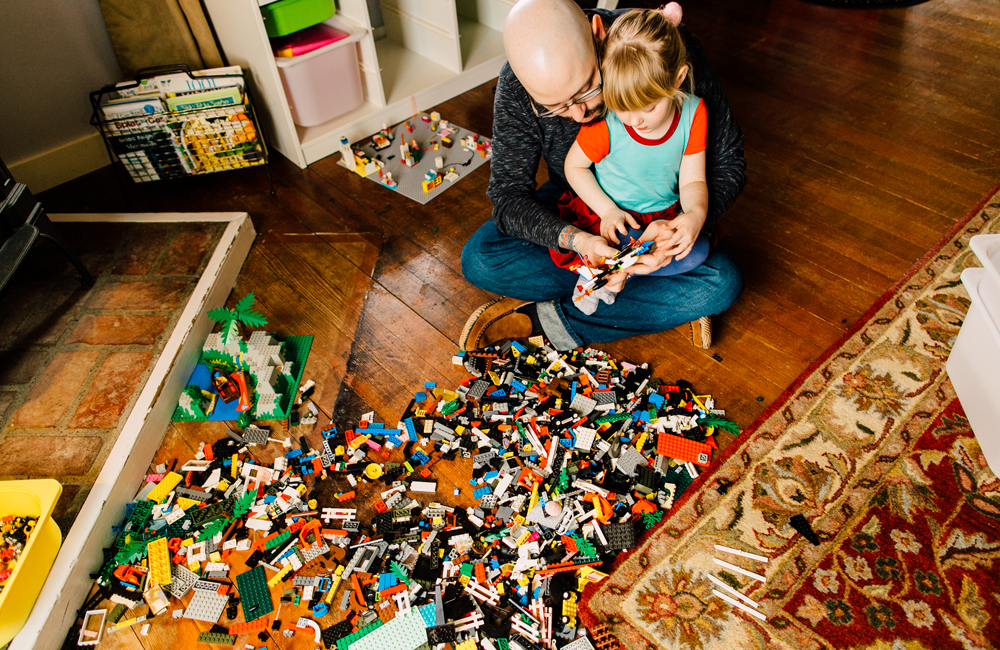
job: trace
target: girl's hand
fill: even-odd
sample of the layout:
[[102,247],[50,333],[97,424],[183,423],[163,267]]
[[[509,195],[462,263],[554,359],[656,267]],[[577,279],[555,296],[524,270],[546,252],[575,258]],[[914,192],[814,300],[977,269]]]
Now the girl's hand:
[[663,254],[674,259],[682,259],[689,254],[705,222],[705,215],[694,212],[686,212],[673,219],[670,223],[673,228],[673,235],[665,242]]
[[617,244],[621,243],[617,233],[628,234],[628,229],[626,223],[637,230],[640,226],[633,216],[629,213],[623,210],[617,208],[601,217],[600,233],[605,240]]

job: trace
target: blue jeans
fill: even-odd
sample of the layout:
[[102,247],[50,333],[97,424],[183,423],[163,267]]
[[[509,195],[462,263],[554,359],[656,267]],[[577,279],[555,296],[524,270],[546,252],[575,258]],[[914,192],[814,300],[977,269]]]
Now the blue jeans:
[[[612,305],[603,305],[592,315],[583,314],[573,305],[572,294],[579,277],[576,273],[557,267],[552,261],[547,248],[522,239],[500,233],[491,219],[478,229],[464,246],[461,257],[463,274],[470,283],[491,293],[537,303],[538,316],[547,338],[559,350],[668,330],[707,315],[719,314],[734,303],[743,290],[743,279],[736,263],[724,242],[720,243],[701,265],[683,274],[653,277],[636,275],[630,278]],[[547,188],[543,186],[537,194],[541,200]]]

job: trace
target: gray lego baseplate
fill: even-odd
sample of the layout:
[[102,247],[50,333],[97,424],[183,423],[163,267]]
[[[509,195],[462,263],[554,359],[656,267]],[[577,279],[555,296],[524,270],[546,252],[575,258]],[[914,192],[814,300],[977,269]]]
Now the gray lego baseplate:
[[228,599],[228,595],[221,595],[207,591],[195,591],[193,596],[188,606],[183,615],[186,618],[212,623],[217,623],[226,607]]
[[[450,150],[441,146],[436,150],[424,151],[425,147],[432,141],[440,143],[439,129],[432,130],[429,123],[421,119],[427,114],[423,113],[391,127],[393,138],[389,147],[376,152],[369,137],[362,146],[354,142],[351,149],[364,151],[371,160],[379,156],[384,165],[384,171],[389,171],[398,185],[395,191],[424,205],[490,159],[481,156],[479,152],[464,149],[461,142],[466,136],[478,134],[453,124],[448,127],[453,133],[448,137],[452,142]],[[459,178],[453,181],[444,180],[441,184],[426,193],[421,189],[426,171],[435,169],[435,157],[443,157],[442,173],[446,174],[453,168]],[[413,167],[408,167],[403,164],[400,153],[400,144],[405,136],[406,141],[414,140],[421,151],[420,161]],[[373,173],[366,178],[380,185],[378,173]],[[413,133],[407,131],[406,124],[413,126]],[[480,135],[481,140],[490,141]]]

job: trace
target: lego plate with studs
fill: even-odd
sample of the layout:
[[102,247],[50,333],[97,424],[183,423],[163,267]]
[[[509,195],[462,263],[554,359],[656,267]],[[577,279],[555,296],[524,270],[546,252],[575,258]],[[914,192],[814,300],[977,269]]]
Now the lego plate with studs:
[[[285,636],[297,647],[410,650],[445,643],[455,650],[610,649],[607,630],[586,630],[577,613],[586,586],[605,579],[617,557],[637,547],[642,533],[656,525],[712,457],[716,430],[740,431],[709,395],[699,395],[687,381],[661,382],[647,366],[622,362],[592,348],[561,354],[540,339],[455,356],[471,375],[453,390],[424,383],[395,423],[378,422],[370,412],[347,428],[330,423],[318,433],[293,439],[256,425],[201,444],[194,458],[177,458],[157,466],[125,514],[84,611],[109,633],[141,623],[144,636],[151,625],[194,626],[190,619],[214,625],[203,642],[286,648]],[[83,621],[78,631],[81,641],[99,635]],[[747,551],[723,549],[753,559]]]
[[341,138],[340,152],[341,164],[359,175],[406,196],[424,205],[491,158],[491,140],[441,119],[437,112],[428,114],[422,113],[392,127],[386,126],[369,139],[352,145],[345,138]]

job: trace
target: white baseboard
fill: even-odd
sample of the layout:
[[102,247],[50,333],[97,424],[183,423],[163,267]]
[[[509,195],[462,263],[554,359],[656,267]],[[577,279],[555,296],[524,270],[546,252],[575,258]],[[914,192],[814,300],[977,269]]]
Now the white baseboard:
[[100,134],[95,132],[87,136],[22,161],[8,164],[9,169],[15,180],[27,186],[30,191],[36,194],[111,164],[107,151]]
[[50,215],[53,221],[128,221],[151,222],[176,221],[224,221],[228,224],[207,265],[124,425],[85,503],[65,539],[25,625],[10,643],[9,650],[45,650],[62,647],[63,642],[93,584],[90,574],[97,571],[103,562],[102,548],[110,545],[115,537],[111,528],[121,520],[127,503],[133,499],[169,425],[176,403],[199,357],[201,346],[214,324],[206,315],[207,309],[223,305],[235,283],[255,236],[254,226],[246,213],[205,213],[182,214],[161,213],[157,214],[128,214]]

